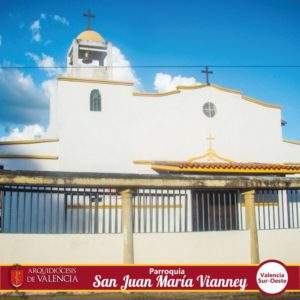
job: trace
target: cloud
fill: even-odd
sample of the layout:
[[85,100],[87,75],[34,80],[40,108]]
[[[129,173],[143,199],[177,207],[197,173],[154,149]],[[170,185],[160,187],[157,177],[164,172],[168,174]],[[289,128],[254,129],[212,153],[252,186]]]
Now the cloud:
[[192,85],[196,83],[196,79],[193,77],[184,77],[180,75],[172,77],[171,75],[164,73],[157,73],[155,77],[154,84],[154,89],[159,92],[164,92],[176,89],[177,85]]
[[48,16],[44,13],[41,13],[39,18],[33,22],[30,26],[30,30],[32,34],[32,40],[34,40],[36,42],[40,42],[42,40],[41,29],[41,20],[45,20],[47,17]]
[[44,81],[41,86],[44,93],[48,99],[50,99],[54,96],[56,89],[57,82],[56,79],[49,79]]
[[[113,80],[127,81],[131,81],[138,85],[140,84],[140,80],[136,77],[135,71],[132,68],[130,63],[126,58],[119,48],[112,46],[112,64],[113,68],[112,73]],[[108,61],[106,60],[104,64],[104,65],[108,66]]]
[[54,58],[43,53],[41,54],[43,55],[39,56],[33,53],[29,52],[25,54],[27,55],[26,56],[30,57],[36,64],[38,67],[43,68],[42,70],[46,72],[48,76],[56,76],[61,73],[62,73],[62,69],[57,67],[57,65],[55,62]]
[[53,19],[57,22],[67,26],[69,26],[69,22],[65,17],[61,17],[61,16],[55,14],[53,17]]
[[44,134],[45,136],[45,128],[37,124],[33,124],[31,125],[26,125],[21,129],[17,128],[13,128],[7,136],[3,137],[0,139],[1,141],[10,140],[21,140],[34,139],[42,137]]
[[4,126],[20,126],[37,123],[44,124],[46,125],[48,121],[48,116],[49,98],[46,90],[43,86],[39,86],[34,83],[31,76],[27,75],[16,69],[1,69],[0,65],[0,123]]
[[36,20],[31,24],[30,28],[32,35],[32,39],[37,42],[40,42],[42,38],[41,35],[41,29],[40,20],[38,19]]

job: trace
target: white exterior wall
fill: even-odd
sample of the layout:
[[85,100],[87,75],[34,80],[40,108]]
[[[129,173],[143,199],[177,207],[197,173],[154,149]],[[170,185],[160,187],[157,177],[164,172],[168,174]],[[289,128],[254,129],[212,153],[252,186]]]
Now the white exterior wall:
[[59,142],[45,142],[41,143],[23,144],[0,145],[0,165],[3,165],[5,169],[16,170],[36,170],[55,171],[59,170],[58,160],[46,159],[39,159],[13,158],[7,159],[1,158],[1,155],[7,155],[5,154],[16,155],[25,155],[54,156],[58,156]]
[[[237,264],[250,264],[250,239],[248,231],[185,233],[134,234],[134,247],[135,263],[150,264],[160,263],[165,264],[220,264],[224,263]],[[123,248],[122,243],[123,239],[121,234],[63,235],[0,234],[0,264],[28,263],[33,264],[87,264],[122,263]],[[260,260],[273,259],[278,259],[286,263],[300,263],[300,242],[299,237],[300,229],[287,229],[285,230],[267,230],[258,232],[259,242]]]
[[44,159],[43,160],[39,159],[1,159],[0,157],[0,165],[3,165],[5,170],[27,170],[48,171],[54,171],[59,170],[59,164],[58,160],[54,160]]
[[297,143],[284,141],[282,144],[282,149],[283,147],[282,154],[282,161],[287,162],[285,163],[294,162],[299,162],[300,160],[300,143],[296,142]]
[[139,263],[152,264],[156,263],[161,264],[199,264],[230,263],[235,264],[246,263],[250,263],[250,240],[248,231],[225,231],[221,232],[209,232],[187,233],[140,234],[135,234],[134,239],[135,263]]
[[81,235],[49,235],[7,234],[0,234],[0,264],[30,263],[31,264],[84,264],[118,263],[122,262],[122,235],[115,234],[95,235],[79,234]]
[[277,259],[290,264],[300,264],[300,229],[285,229],[283,230],[266,230],[258,231],[260,257],[261,261],[268,259]]
[[[238,162],[284,162],[289,155],[289,146],[285,146],[284,152],[281,131],[281,109],[267,107],[242,99],[241,95],[218,90],[212,87],[190,90],[184,90],[177,94],[161,97],[133,96],[133,86],[126,86],[100,83],[59,81],[58,88],[58,116],[59,124],[58,129],[60,140],[60,169],[66,171],[129,172],[143,173],[152,171],[147,167],[133,165],[133,160],[185,160],[205,153],[208,147],[207,137],[211,133],[215,138],[213,145],[214,150],[221,155]],[[99,89],[102,97],[102,112],[89,112],[89,97],[91,89]],[[215,103],[217,110],[216,117],[209,119],[202,113],[202,105],[208,101]],[[298,153],[300,158],[300,146],[290,144],[293,149],[292,157],[297,161]]]
[[[275,163],[300,162],[300,145],[282,141],[281,116],[280,108],[268,107],[243,99],[240,94],[221,90],[212,86],[188,90],[181,90],[180,93],[164,96],[137,96],[133,94],[134,90],[133,86],[108,83],[58,80],[56,97],[51,100],[51,112],[48,138],[59,138],[59,143],[0,146],[0,153],[21,154],[38,154],[59,155],[59,162],[40,161],[36,164],[3,160],[6,168],[48,170],[73,171],[131,173],[153,173],[149,166],[135,165],[133,160],[171,160],[184,161],[190,158],[204,154],[208,147],[207,137],[211,134],[215,139],[213,143],[213,149],[220,155],[238,162],[254,162]],[[99,89],[102,100],[102,112],[90,112],[90,93],[92,89]],[[207,118],[202,111],[203,104],[209,101],[217,106],[217,114],[212,118]]]

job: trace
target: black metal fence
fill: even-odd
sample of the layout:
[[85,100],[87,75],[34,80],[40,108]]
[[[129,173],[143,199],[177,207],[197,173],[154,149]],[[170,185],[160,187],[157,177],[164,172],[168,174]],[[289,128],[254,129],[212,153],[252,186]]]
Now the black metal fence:
[[[26,186],[12,185],[0,187],[1,231],[5,233],[43,233],[52,234],[65,233],[69,234],[92,233],[122,233],[121,197],[117,189],[111,188]],[[135,190],[132,198],[133,210],[133,228],[135,233],[218,231],[231,230],[244,230],[246,226],[245,221],[245,207],[242,194],[239,190],[222,190],[141,188]],[[300,228],[300,190],[257,190],[255,206],[258,229],[271,229]]]

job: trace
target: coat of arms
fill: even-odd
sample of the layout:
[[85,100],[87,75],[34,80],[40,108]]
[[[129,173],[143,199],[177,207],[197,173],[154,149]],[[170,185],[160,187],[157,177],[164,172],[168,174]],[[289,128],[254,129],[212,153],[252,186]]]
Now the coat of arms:
[[10,281],[13,287],[18,288],[23,284],[24,278],[24,270],[20,269],[20,266],[16,265],[17,266],[13,266],[15,267],[11,269],[10,274]]

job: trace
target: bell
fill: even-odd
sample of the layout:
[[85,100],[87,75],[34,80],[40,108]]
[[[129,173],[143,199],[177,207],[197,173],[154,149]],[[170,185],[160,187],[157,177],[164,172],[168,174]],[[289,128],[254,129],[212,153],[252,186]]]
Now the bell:
[[89,51],[85,51],[84,56],[82,60],[82,61],[84,64],[88,64],[92,62],[92,60],[91,60]]

